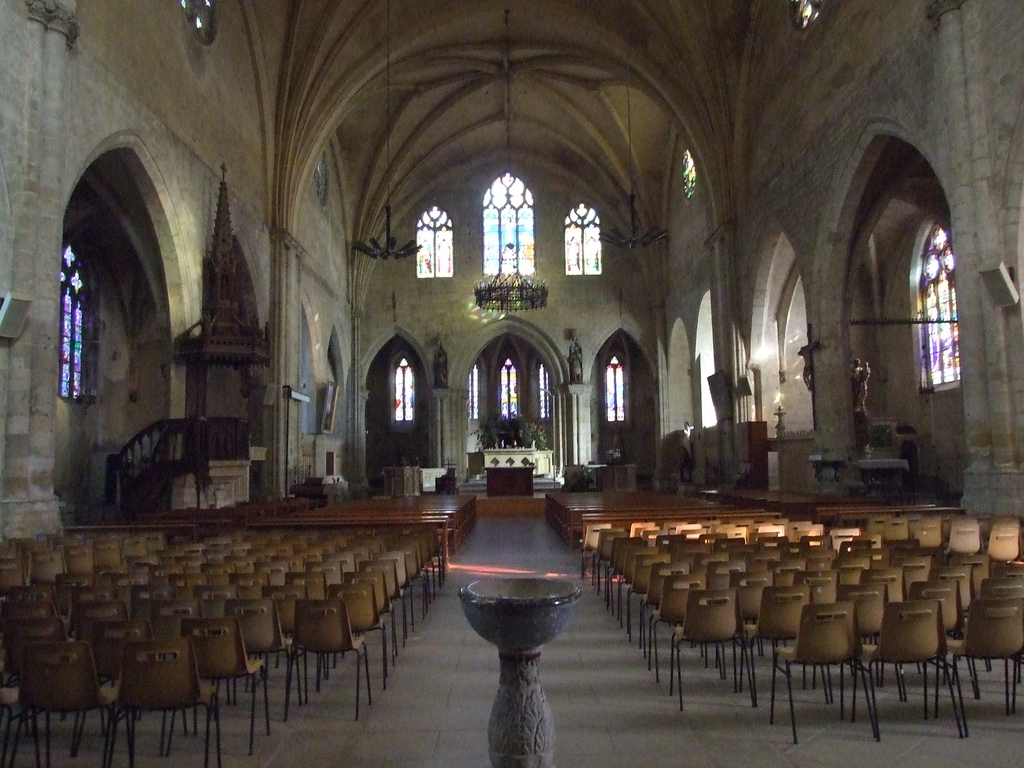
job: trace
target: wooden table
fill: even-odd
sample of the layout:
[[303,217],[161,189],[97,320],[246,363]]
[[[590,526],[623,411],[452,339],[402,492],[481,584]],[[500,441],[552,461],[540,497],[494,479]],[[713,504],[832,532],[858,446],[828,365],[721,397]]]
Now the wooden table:
[[487,496],[533,496],[533,479],[534,471],[533,467],[488,467],[486,471],[487,485]]

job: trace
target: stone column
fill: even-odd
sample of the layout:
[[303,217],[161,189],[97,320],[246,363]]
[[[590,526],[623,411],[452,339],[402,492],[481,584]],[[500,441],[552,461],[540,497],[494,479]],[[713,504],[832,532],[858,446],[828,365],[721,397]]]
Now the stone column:
[[465,463],[465,425],[466,419],[465,410],[466,390],[450,388],[433,388],[432,393],[430,433],[431,431],[431,461],[433,466],[445,466],[450,462],[462,470]]
[[287,496],[290,472],[299,459],[299,444],[297,436],[300,432],[298,403],[290,398],[285,388],[299,386],[300,310],[298,283],[299,260],[304,250],[286,229],[275,229],[271,234],[271,334],[272,342],[270,376],[271,388],[274,398],[273,417],[274,421],[271,469],[271,486],[278,496]]
[[23,51],[23,71],[35,73],[27,79],[28,94],[8,93],[5,97],[24,101],[23,161],[9,173],[12,213],[11,291],[31,301],[27,321],[20,337],[0,346],[0,361],[6,379],[0,392],[0,533],[4,538],[57,530],[60,525],[57,500],[53,493],[55,403],[57,399],[59,286],[57,272],[63,242],[65,129],[68,52],[78,35],[75,0],[25,0],[27,43]]
[[[979,271],[996,268],[1005,254],[1016,253],[1016,243],[1004,243],[995,214],[1001,204],[992,191],[998,176],[993,167],[993,152],[989,132],[992,102],[982,32],[983,3],[974,2],[946,4],[937,20],[939,53],[937,70],[949,144],[944,151],[950,162],[949,177],[953,182],[947,190],[951,211],[951,242],[957,258],[956,281],[967,457],[963,506],[973,512],[1016,514],[1024,513],[1024,478],[1020,462],[1022,410],[1011,388],[1021,378],[1020,309],[997,307],[981,282]],[[1011,324],[1017,324],[1018,333],[1011,333]]]
[[563,414],[564,422],[564,465],[586,464],[591,460],[593,447],[591,417],[591,407],[593,388],[592,384],[566,384],[559,388],[561,392],[564,405]]
[[735,260],[735,246],[734,227],[730,222],[720,226],[706,242],[713,269],[711,296],[712,317],[714,337],[714,354],[715,372],[724,372],[729,389],[729,396],[732,407],[725,417],[719,416],[717,428],[719,435],[719,463],[721,474],[721,482],[727,485],[731,483],[736,474],[735,447],[735,399],[733,395],[736,379],[736,360],[737,354],[735,312],[735,280],[738,273],[734,266]]

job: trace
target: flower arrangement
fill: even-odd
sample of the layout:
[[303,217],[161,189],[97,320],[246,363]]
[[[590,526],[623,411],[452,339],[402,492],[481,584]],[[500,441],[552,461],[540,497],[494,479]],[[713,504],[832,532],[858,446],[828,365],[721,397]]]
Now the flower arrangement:
[[534,447],[540,450],[546,450],[549,446],[549,437],[544,424],[522,417],[504,417],[492,414],[481,421],[477,432],[482,449],[507,448],[525,448]]

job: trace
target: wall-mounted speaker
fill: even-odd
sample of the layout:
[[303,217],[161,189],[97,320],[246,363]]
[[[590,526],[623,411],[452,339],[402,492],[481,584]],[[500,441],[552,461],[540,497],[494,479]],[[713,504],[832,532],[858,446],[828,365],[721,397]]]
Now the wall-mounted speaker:
[[753,395],[753,391],[751,385],[750,380],[747,376],[743,376],[738,379],[736,386],[736,393],[737,397],[749,397]]
[[1013,278],[1005,264],[1001,261],[997,268],[980,271],[980,275],[994,303],[1000,307],[1013,307],[1019,302],[1019,293],[1013,282]]
[[15,339],[19,337],[23,329],[32,300],[8,292],[0,301],[0,337]]

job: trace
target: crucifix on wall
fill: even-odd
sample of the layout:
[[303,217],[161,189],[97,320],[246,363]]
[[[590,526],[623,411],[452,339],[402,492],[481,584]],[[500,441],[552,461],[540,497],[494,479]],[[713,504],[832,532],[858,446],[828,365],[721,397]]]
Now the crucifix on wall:
[[803,359],[804,365],[802,376],[804,382],[811,395],[812,413],[812,424],[815,430],[817,426],[816,409],[816,395],[814,383],[814,375],[813,356],[815,352],[821,349],[821,342],[813,337],[813,332],[812,325],[808,322],[807,329],[807,343],[798,350],[797,354]]

